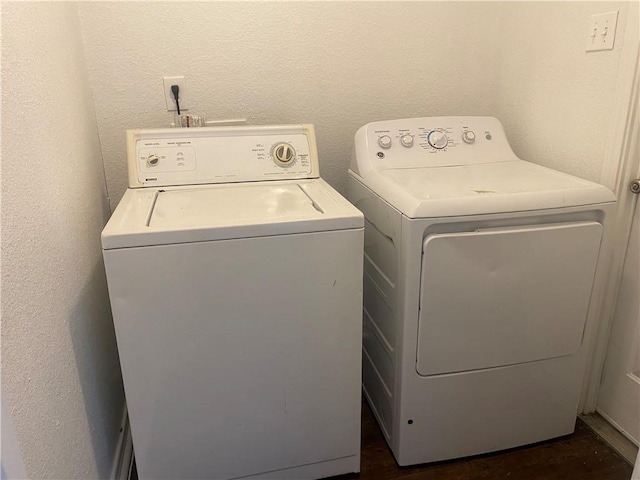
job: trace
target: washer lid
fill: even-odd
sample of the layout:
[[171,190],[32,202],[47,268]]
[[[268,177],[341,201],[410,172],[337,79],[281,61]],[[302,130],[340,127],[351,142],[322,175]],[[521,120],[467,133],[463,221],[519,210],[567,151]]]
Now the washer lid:
[[170,228],[191,228],[203,226],[229,226],[240,222],[251,223],[263,223],[268,220],[279,221],[284,219],[321,218],[322,212],[300,186],[295,184],[262,185],[236,185],[225,188],[159,190],[149,220],[149,227]]
[[102,233],[102,243],[104,249],[192,242],[313,232],[364,227],[363,215],[321,179],[310,180],[176,187],[160,189],[128,190]]
[[604,186],[521,160],[444,167],[391,169],[370,173],[361,181],[410,218],[421,218],[468,215],[535,210],[603,203],[616,201],[613,193]]

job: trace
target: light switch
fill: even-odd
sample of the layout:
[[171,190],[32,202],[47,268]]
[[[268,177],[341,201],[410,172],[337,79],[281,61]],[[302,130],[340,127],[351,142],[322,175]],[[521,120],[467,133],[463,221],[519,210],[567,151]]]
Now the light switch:
[[618,11],[592,15],[590,18],[589,29],[587,33],[587,40],[585,49],[588,53],[589,51],[612,50],[614,45],[618,15]]

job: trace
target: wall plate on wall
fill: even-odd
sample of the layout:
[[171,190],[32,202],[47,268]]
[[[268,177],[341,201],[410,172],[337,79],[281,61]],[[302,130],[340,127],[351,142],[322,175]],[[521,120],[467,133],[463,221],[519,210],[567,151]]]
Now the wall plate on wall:
[[588,53],[590,51],[611,50],[614,48],[614,44],[618,15],[618,11],[606,12],[608,13],[596,14],[591,16],[585,49]]
[[184,76],[176,76],[172,77],[163,77],[163,82],[166,107],[168,112],[176,111],[176,104],[171,89],[171,85],[179,85],[179,93],[178,97],[181,111],[184,110],[188,110],[189,107],[186,100],[186,82]]

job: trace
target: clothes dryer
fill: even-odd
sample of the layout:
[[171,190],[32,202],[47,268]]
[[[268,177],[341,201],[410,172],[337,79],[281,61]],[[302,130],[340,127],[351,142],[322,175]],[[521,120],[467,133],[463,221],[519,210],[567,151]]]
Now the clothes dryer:
[[363,216],[320,177],[312,125],[149,130],[127,131],[129,187],[102,234],[103,251],[138,472],[141,479],[317,478],[359,471],[360,441],[361,328]]
[[606,187],[518,159],[511,149],[499,120],[488,117],[434,117],[375,122],[358,129],[349,176],[349,198],[365,215],[363,381],[365,395],[400,466],[449,459],[505,449],[568,434],[574,430],[590,335],[598,308],[602,274],[602,244],[608,219],[615,206],[615,197]]

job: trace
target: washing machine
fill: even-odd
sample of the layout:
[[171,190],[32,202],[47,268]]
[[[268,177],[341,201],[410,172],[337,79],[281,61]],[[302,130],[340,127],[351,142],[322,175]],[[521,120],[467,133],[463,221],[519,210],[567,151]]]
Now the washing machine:
[[102,245],[137,468],[140,479],[237,479],[243,478],[311,479],[359,471],[360,444],[363,215],[320,178],[313,126],[309,125],[276,126],[145,130],[127,131],[129,187],[102,234]]
[[400,466],[481,454],[536,442],[573,432],[584,373],[590,330],[597,314],[602,276],[603,238],[616,201],[613,193],[603,186],[521,160],[512,151],[499,120],[488,117],[435,117],[373,122],[357,130],[349,177],[349,198],[365,215],[363,373],[364,393]]

